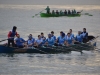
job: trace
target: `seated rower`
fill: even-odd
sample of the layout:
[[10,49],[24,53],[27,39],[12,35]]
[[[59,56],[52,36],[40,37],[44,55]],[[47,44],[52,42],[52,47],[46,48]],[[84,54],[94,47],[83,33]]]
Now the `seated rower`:
[[51,31],[51,36],[54,40],[55,42],[56,40],[56,36],[54,36],[54,31]]
[[74,8],[73,12],[75,15],[77,13],[75,9]]
[[56,11],[52,10],[52,14],[55,14],[55,12]]
[[86,28],[83,28],[83,32],[81,33],[83,37],[83,43],[86,43],[88,40],[88,31],[87,33]]
[[69,9],[68,12],[69,16],[71,13]]
[[45,44],[46,41],[46,37],[44,37],[44,33],[42,31],[41,33],[41,39],[43,40],[43,44]]
[[31,33],[28,37],[29,39],[27,41],[28,47],[30,47],[34,46],[35,40],[32,36],[32,35]]
[[72,29],[70,29],[69,32],[72,38],[74,38],[74,34],[72,33]]
[[51,46],[53,46],[55,42],[51,35],[52,34],[48,34],[48,38],[46,40],[46,45]]
[[43,45],[43,38],[42,40],[40,35],[38,35],[38,38],[35,42],[36,46],[38,47]]
[[79,32],[78,30],[78,35],[76,35],[75,40],[78,42],[82,43],[83,39],[83,37],[80,30]]
[[46,9],[44,9],[48,12],[45,13],[50,14],[50,9],[48,5]]
[[65,9],[64,14],[65,15],[67,15],[67,11]]
[[61,15],[63,15],[63,13],[61,9],[59,13]]
[[55,45],[60,45],[61,46],[66,44],[65,32],[64,34],[61,30],[60,35],[57,39],[56,42],[58,43]]
[[57,9],[56,12],[57,16],[59,13]]
[[70,33],[67,33],[66,39],[67,45],[68,46],[72,44],[74,44],[75,40],[74,41],[73,36],[72,38]]
[[26,47],[25,41],[22,37],[21,39],[19,34],[17,34],[17,38],[15,40],[15,45],[20,48]]

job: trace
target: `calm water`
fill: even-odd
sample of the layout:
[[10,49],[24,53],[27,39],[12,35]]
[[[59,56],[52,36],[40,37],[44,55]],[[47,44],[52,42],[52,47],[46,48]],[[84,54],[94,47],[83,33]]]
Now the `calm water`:
[[[66,32],[67,33],[70,28],[72,28],[75,35],[77,34],[77,31],[82,30],[83,27],[87,28],[87,30],[89,33],[89,35],[93,35],[96,36],[100,35],[100,6],[98,5],[57,5],[51,5],[50,7],[53,9],[59,9],[57,10],[63,9],[61,10],[68,9],[72,9],[74,8],[78,10],[79,11],[84,10],[81,17],[70,18],[66,17],[52,18],[41,18],[39,15],[33,18],[31,17],[43,10],[46,6],[47,5],[0,5],[0,40],[5,39],[7,38],[7,34],[9,30],[11,30],[14,25],[18,27],[18,33],[25,39],[27,39],[28,34],[32,33],[35,38],[37,38],[37,35],[41,33],[42,32],[44,32],[45,36],[53,30],[54,31],[56,36],[59,36],[59,32],[62,31]],[[83,51],[83,55],[82,53],[73,51],[69,54],[0,54],[0,75],[41,75],[82,75],[100,75],[100,50],[96,50],[94,51]],[[99,48],[100,49],[100,36],[97,40],[97,48]],[[89,13],[93,15],[94,16],[88,16],[83,14],[85,13]],[[6,42],[2,42],[0,43],[4,43]],[[44,10],[43,12],[45,12]]]

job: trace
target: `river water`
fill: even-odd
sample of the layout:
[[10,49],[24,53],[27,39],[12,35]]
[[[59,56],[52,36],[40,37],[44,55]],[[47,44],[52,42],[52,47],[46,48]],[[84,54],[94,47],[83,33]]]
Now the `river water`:
[[[59,32],[63,30],[66,34],[69,30],[69,29],[73,29],[73,32],[76,36],[77,32],[78,31],[82,31],[83,27],[87,28],[89,35],[99,36],[100,34],[100,6],[98,5],[50,5],[51,9],[59,9],[57,10],[63,9],[61,10],[70,9],[75,9],[78,11],[84,10],[83,11],[81,17],[76,17],[72,18],[66,17],[61,17],[53,18],[55,17],[47,18],[41,18],[39,15],[34,17],[35,18],[31,17],[43,10],[46,6],[47,5],[5,5],[1,4],[0,7],[0,40],[8,38],[7,37],[7,33],[8,35],[9,30],[11,30],[13,26],[17,26],[18,28],[17,30],[20,35],[25,39],[27,39],[27,37],[31,32],[36,39],[38,34],[39,35],[41,32],[45,32],[44,33],[47,38],[47,34],[51,32],[52,30],[54,31],[56,36],[59,36]],[[100,37],[98,38],[97,39],[97,50],[87,51],[83,51],[83,54],[79,53],[81,52],[72,51],[71,53],[61,54],[25,54],[0,54],[0,75],[100,75]],[[87,13],[94,15],[93,16],[89,16],[84,14]],[[7,42],[5,41],[6,42],[1,42],[0,44]],[[45,12],[44,10],[43,12]]]

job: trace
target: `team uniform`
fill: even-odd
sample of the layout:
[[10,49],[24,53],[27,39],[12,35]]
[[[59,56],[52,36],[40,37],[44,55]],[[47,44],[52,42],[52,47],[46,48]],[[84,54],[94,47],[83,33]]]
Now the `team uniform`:
[[43,39],[37,39],[36,42],[38,45],[38,46],[42,46],[43,42]]
[[48,38],[47,37],[46,42],[48,42],[49,47],[50,46],[54,45],[55,41],[54,38],[50,37],[52,38]]
[[82,32],[83,39],[83,43],[86,43],[88,39],[88,33],[86,32]]
[[54,40],[55,41],[56,40],[56,36],[53,35],[52,37]]
[[82,34],[78,35],[80,34],[76,35],[76,36],[75,40],[81,43],[83,42],[83,38]]
[[66,38],[64,37],[59,36],[58,39],[58,45],[64,45],[64,43],[66,40]]
[[23,45],[25,42],[26,41],[22,38],[16,38],[15,40],[17,48],[18,47],[23,47]]
[[67,35],[66,38],[66,42],[67,40],[68,44],[72,44],[73,38],[72,36],[68,37]]
[[33,47],[34,45],[35,39],[33,38],[30,40],[29,38],[27,41],[28,46],[32,45]]

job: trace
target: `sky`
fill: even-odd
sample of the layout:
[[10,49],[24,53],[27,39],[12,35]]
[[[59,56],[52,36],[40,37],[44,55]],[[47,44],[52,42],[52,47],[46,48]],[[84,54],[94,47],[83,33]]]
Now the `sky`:
[[100,5],[100,0],[0,0],[0,4],[5,4],[12,5],[10,4],[15,5]]

